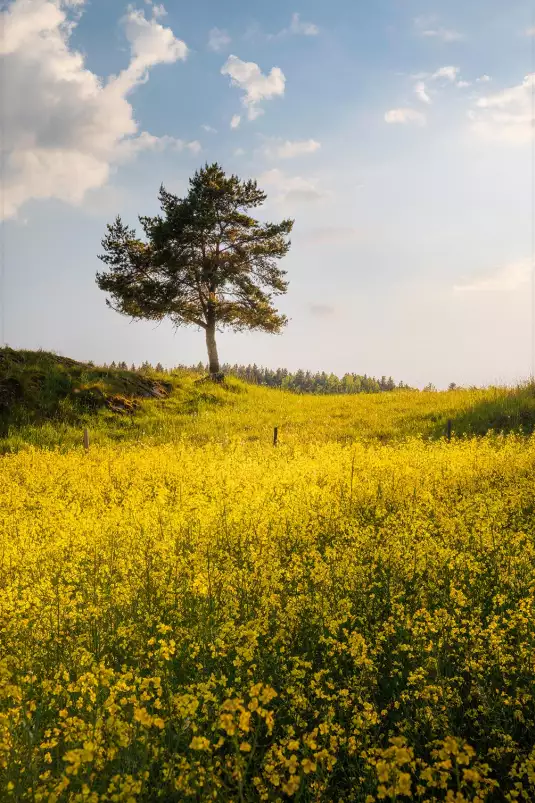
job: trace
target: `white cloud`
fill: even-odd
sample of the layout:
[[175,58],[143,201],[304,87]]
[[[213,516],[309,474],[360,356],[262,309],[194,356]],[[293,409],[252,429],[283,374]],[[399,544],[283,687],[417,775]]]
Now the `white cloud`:
[[449,29],[439,25],[436,17],[419,17],[414,20],[415,26],[419,35],[428,38],[435,38],[447,43],[458,42],[465,38],[463,34],[458,31],[453,29]]
[[330,194],[317,188],[316,180],[306,179],[300,176],[291,177],[286,175],[283,171],[276,168],[263,173],[258,179],[260,186],[265,184],[273,188],[277,194],[277,200],[285,202],[304,202],[317,201],[325,198]]
[[472,122],[472,128],[475,133],[486,139],[514,144],[525,144],[531,140],[532,132],[532,88],[535,82],[535,74],[525,77],[521,84],[500,91],[490,95],[479,98],[474,109],[470,110],[469,117]]
[[491,77],[489,75],[485,74],[476,79],[476,83],[486,83],[491,81]]
[[244,155],[245,155],[245,150],[242,148],[238,148],[234,150],[234,156],[236,157],[240,157]]
[[202,124],[201,127],[205,132],[210,133],[216,134],[217,133],[217,129],[207,124]]
[[411,108],[396,108],[388,111],[385,115],[385,121],[389,124],[406,124],[413,123],[422,126],[426,124],[426,114]]
[[257,64],[253,62],[245,62],[232,54],[221,69],[221,73],[230,77],[232,85],[238,87],[245,92],[241,101],[246,108],[249,120],[254,120],[264,112],[259,104],[264,100],[268,100],[274,97],[284,95],[286,79],[281,69],[277,67],[273,67],[268,75],[264,75]]
[[428,93],[426,87],[425,83],[422,81],[418,81],[415,85],[414,89],[415,93],[419,99],[423,102],[427,104],[431,104],[431,98]]
[[315,36],[319,34],[319,27],[313,23],[301,21],[299,13],[293,13],[289,31],[296,35]]
[[208,48],[215,52],[220,52],[230,45],[231,39],[226,30],[215,27],[209,33]]
[[446,29],[441,27],[437,29],[429,29],[421,32],[424,37],[435,37],[440,39],[445,42],[453,42],[460,41],[464,39],[464,35],[457,31],[452,29]]
[[313,23],[302,21],[299,13],[293,13],[290,24],[287,28],[284,28],[276,34],[272,34],[268,35],[267,39],[274,39],[291,35],[317,36],[319,33],[319,27]]
[[432,102],[432,98],[437,92],[436,88],[430,91],[426,82],[431,82],[444,85],[450,84],[454,84],[459,88],[465,88],[470,86],[471,82],[460,79],[460,68],[451,65],[441,67],[432,73],[422,73],[411,76],[415,80],[414,91],[419,100],[429,106]]
[[59,4],[54,2],[37,2],[31,7],[26,3],[16,2],[2,12],[3,35],[0,41],[0,54],[9,55],[21,49],[24,43],[31,41],[38,37],[46,38],[49,42],[57,36],[60,26],[65,23],[66,19],[65,13]]
[[126,37],[130,44],[132,59],[127,69],[120,73],[116,80],[118,85],[126,92],[132,91],[138,83],[144,83],[148,77],[148,68],[160,63],[173,63],[179,60],[186,60],[188,49],[184,42],[176,38],[170,28],[165,28],[154,19],[149,21],[144,17],[143,12],[133,9],[128,12],[122,20]]
[[532,36],[535,36],[535,27],[531,27],[527,29],[526,28],[525,35],[530,37]]
[[515,291],[523,287],[529,283],[531,275],[531,259],[519,260],[521,261],[512,262],[488,274],[464,281],[454,286],[454,291],[458,294],[485,292],[510,292]]
[[[59,0],[14,0],[1,15],[4,31],[0,51],[5,57],[3,68],[9,77],[5,87],[3,102],[5,163],[4,186],[6,216],[11,217],[24,202],[32,198],[55,198],[72,203],[81,203],[87,191],[105,185],[114,164],[132,156],[145,148],[154,149],[156,138],[146,132],[138,136],[138,125],[127,97],[140,84],[146,82],[151,66],[162,63],[172,63],[186,58],[188,50],[184,42],[176,38],[170,28],[163,27],[156,19],[147,20],[141,11],[130,9],[122,21],[131,52],[130,63],[122,72],[103,81],[85,67],[83,56],[71,47],[70,37],[77,21],[68,15],[74,4]],[[162,138],[162,147],[196,147],[171,138]]]
[[188,142],[184,142],[181,140],[175,140],[175,144],[176,143],[180,142],[180,145],[175,145],[179,151],[185,149],[189,150],[192,154],[198,154],[202,149],[201,144],[196,140]]
[[129,160],[140,152],[145,151],[161,152],[167,149],[178,151],[188,150],[192,153],[196,154],[200,152],[202,148],[198,141],[194,141],[188,142],[166,135],[159,137],[152,135],[147,132],[143,132],[135,138],[126,139],[119,143],[117,147],[117,161]]
[[271,158],[277,158],[286,159],[313,153],[317,151],[321,148],[321,144],[313,139],[297,141],[288,141],[276,140],[267,144],[264,150],[265,154]]
[[436,72],[431,75],[431,80],[439,80],[443,79],[452,83],[457,82],[460,70],[457,66],[445,66],[440,68]]
[[[158,5],[152,3],[151,0],[145,0],[145,3],[150,6],[151,6],[153,18],[161,18],[167,15],[167,12],[164,6],[160,4]],[[85,2],[85,0],[74,0],[74,2]],[[70,1],[73,2],[73,0]]]
[[231,121],[230,125],[231,129],[236,129],[240,126],[241,120],[241,116],[239,115],[234,115],[231,120]]

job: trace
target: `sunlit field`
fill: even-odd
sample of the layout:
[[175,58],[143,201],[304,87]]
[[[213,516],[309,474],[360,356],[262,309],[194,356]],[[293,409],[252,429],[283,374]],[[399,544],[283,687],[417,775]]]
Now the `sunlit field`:
[[[461,429],[497,410],[505,421],[516,398],[505,391],[401,392],[346,398],[299,397],[235,383],[211,388],[182,377],[174,395],[112,425],[106,414],[88,420],[91,449],[84,451],[78,423],[28,423],[25,436],[9,431],[0,465],[0,800],[48,802],[241,801],[532,801],[535,797],[535,437],[517,432],[461,436]],[[443,437],[446,419],[454,421],[451,443]],[[274,425],[279,426],[279,445],[272,447]]]
[[[445,392],[398,391],[344,396],[323,396],[303,395],[251,385],[229,378],[222,386],[202,382],[199,375],[179,372],[171,375],[150,374],[157,381],[166,381],[173,391],[164,399],[137,400],[138,406],[130,416],[123,385],[136,375],[128,371],[109,371],[82,367],[77,375],[69,365],[51,363],[37,353],[26,352],[35,358],[35,365],[24,364],[8,374],[21,383],[24,404],[15,404],[2,432],[0,393],[0,453],[12,452],[32,446],[47,449],[70,450],[81,446],[83,429],[87,426],[93,445],[188,443],[193,445],[243,443],[271,444],[275,425],[279,428],[279,440],[288,445],[334,442],[349,444],[355,441],[389,443],[400,442],[411,436],[434,440],[441,439],[446,433],[447,421],[451,419],[453,435],[460,437],[485,434],[489,431],[531,434],[535,429],[535,384],[515,388],[461,389]],[[80,389],[88,395],[103,392],[127,404],[124,414],[118,415],[105,408],[94,410],[79,403],[75,393]],[[0,349],[0,385],[2,377],[2,353]]]

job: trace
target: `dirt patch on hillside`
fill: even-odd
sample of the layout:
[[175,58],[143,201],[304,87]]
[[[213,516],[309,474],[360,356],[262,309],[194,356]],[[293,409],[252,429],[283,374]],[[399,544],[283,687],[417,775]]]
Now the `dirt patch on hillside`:
[[[165,400],[174,389],[171,382],[126,370],[104,368],[46,352],[19,352],[5,347],[0,352],[0,418],[5,421],[14,420],[34,421],[76,415],[76,411],[90,413],[103,409],[122,415],[133,415],[145,399]],[[70,400],[72,404],[70,409],[64,403]]]
[[143,377],[122,376],[114,378],[113,387],[108,390],[104,390],[99,385],[73,389],[72,394],[75,399],[84,409],[95,410],[105,407],[111,411],[120,414],[132,414],[140,407],[142,399],[164,399],[168,397],[172,389],[171,383],[153,380]]

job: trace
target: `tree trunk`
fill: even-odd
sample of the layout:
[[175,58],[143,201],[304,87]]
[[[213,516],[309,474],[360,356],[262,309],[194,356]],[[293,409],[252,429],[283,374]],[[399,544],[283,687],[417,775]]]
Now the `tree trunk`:
[[220,368],[215,335],[215,321],[208,323],[206,330],[206,341],[209,363],[209,373],[214,378],[220,374]]

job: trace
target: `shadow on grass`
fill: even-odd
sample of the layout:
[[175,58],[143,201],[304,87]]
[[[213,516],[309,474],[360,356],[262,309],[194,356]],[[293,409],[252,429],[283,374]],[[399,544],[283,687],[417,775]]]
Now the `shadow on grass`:
[[[458,437],[471,436],[483,436],[490,432],[498,434],[518,433],[528,436],[535,432],[535,383],[529,383],[513,389],[499,388],[492,389],[494,395],[482,400],[471,407],[461,410],[450,416],[452,436]],[[448,415],[434,416],[437,420],[433,428],[433,435],[438,438],[447,436]]]

